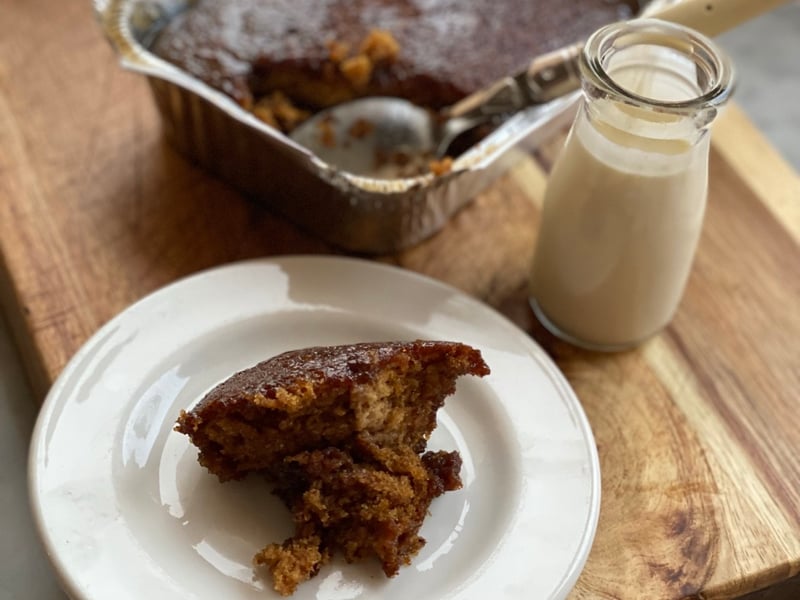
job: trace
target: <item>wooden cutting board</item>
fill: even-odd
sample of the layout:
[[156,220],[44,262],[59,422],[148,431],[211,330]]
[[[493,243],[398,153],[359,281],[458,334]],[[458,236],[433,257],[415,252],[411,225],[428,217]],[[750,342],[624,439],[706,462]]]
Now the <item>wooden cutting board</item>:
[[[581,399],[597,438],[603,475],[601,516],[595,544],[572,598],[732,598],[762,590],[755,598],[800,597],[800,207],[800,181],[734,105],[716,126],[711,161],[711,186],[705,228],[685,298],[671,326],[637,351],[608,355],[579,351],[552,338],[535,322],[524,294],[546,174],[561,141],[557,139],[517,166],[459,214],[435,237],[398,255],[374,257],[443,280],[497,307],[537,340],[557,362]],[[105,321],[148,292],[198,270],[245,258],[290,253],[336,253],[333,249],[185,163],[164,141],[145,81],[122,71],[94,23],[88,1],[66,0],[55,9],[46,0],[6,3],[0,23],[0,246],[2,299],[40,398],[78,347]]]

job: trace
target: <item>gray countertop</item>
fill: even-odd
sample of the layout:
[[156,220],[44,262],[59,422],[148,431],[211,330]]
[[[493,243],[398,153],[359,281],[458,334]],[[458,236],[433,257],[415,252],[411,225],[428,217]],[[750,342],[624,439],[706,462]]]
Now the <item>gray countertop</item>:
[[25,379],[20,359],[13,344],[5,322],[0,318],[0,454],[6,461],[6,466],[0,472],[0,538],[0,599],[5,600],[63,600],[67,597],[61,592],[43,549],[36,536],[28,505],[27,482],[27,451],[31,433],[35,422],[38,404],[32,396]]
[[[0,473],[0,564],[0,599],[64,600],[65,596],[59,589],[56,578],[36,535],[28,506],[26,473],[28,445],[38,406],[27,386],[19,356],[14,347],[6,323],[0,319],[0,451],[7,465]],[[800,169],[800,101],[800,64],[796,61],[800,53],[800,4],[795,2],[723,36],[720,41],[732,56],[739,74],[736,100],[795,169]]]

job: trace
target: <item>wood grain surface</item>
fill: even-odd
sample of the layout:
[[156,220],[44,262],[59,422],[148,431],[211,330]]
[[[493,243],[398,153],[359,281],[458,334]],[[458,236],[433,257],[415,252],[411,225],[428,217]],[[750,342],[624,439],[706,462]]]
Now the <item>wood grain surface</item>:
[[[603,476],[601,520],[591,555],[572,598],[797,598],[800,587],[800,278],[800,180],[734,105],[715,127],[707,217],[694,268],[679,312],[665,332],[635,351],[608,355],[581,351],[554,339],[537,323],[528,306],[525,290],[547,171],[562,141],[555,140],[521,162],[461,212],[437,236],[398,254],[373,258],[421,272],[449,283],[495,306],[532,335],[555,359],[580,397],[597,439]],[[190,166],[166,144],[144,79],[122,71],[93,21],[88,0],[64,0],[56,9],[44,0],[4,3],[0,20],[0,285],[4,307],[40,396],[90,334],[133,301],[182,276],[239,259],[290,253],[337,253],[332,248]]]

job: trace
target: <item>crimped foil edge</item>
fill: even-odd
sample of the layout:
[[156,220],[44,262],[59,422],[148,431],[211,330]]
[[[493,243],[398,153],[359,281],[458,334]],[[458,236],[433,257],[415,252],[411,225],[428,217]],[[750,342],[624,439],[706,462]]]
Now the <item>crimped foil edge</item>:
[[232,99],[149,52],[134,36],[133,27],[147,28],[147,20],[180,8],[188,0],[94,0],[95,13],[107,38],[118,53],[122,66],[146,76],[163,122],[167,139],[188,159],[330,243],[351,251],[370,253],[394,252],[418,243],[441,229],[450,217],[507,170],[512,149],[520,145],[532,147],[569,122],[574,112],[573,102],[565,102],[544,119],[531,110],[521,112],[457,159],[452,172],[437,178],[431,175],[385,180],[356,176],[330,166],[284,135],[263,123]]

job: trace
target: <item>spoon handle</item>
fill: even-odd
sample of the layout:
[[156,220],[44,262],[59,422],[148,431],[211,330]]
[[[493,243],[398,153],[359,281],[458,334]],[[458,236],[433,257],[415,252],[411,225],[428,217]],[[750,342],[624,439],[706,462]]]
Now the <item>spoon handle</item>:
[[[565,95],[579,87],[580,83],[578,61],[583,45],[582,41],[536,57],[524,71],[514,76],[504,78],[488,88],[474,93],[445,110],[444,117],[450,119],[461,118],[469,122],[517,111],[527,106],[546,102]],[[645,12],[644,17],[660,19],[685,25],[709,36],[718,35],[785,3],[790,0],[683,0],[670,3]]]
[[664,7],[657,7],[653,10],[645,11],[644,17],[656,18],[680,24],[696,30],[709,37],[713,37],[723,33],[743,23],[789,2],[789,0],[683,0],[679,2],[671,2]]
[[479,120],[494,116],[516,111],[530,104],[531,100],[526,92],[527,85],[524,81],[526,72],[513,77],[505,77],[488,87],[473,93],[442,111],[442,118],[449,120],[456,119]]
[[534,59],[529,65],[526,71],[516,76],[515,80],[525,90],[525,94],[531,104],[545,102],[562,96],[578,88],[581,80],[578,65],[578,60],[583,48],[583,42],[579,42],[540,56]]
[[[687,26],[711,37],[718,35],[781,5],[786,4],[789,0],[761,0],[757,2],[750,0],[683,0],[656,7],[642,15],[649,18],[655,18]],[[583,45],[582,41],[536,58],[531,62],[525,74],[520,74],[514,78],[523,88],[531,103],[545,102],[577,89],[580,83],[578,61]]]

